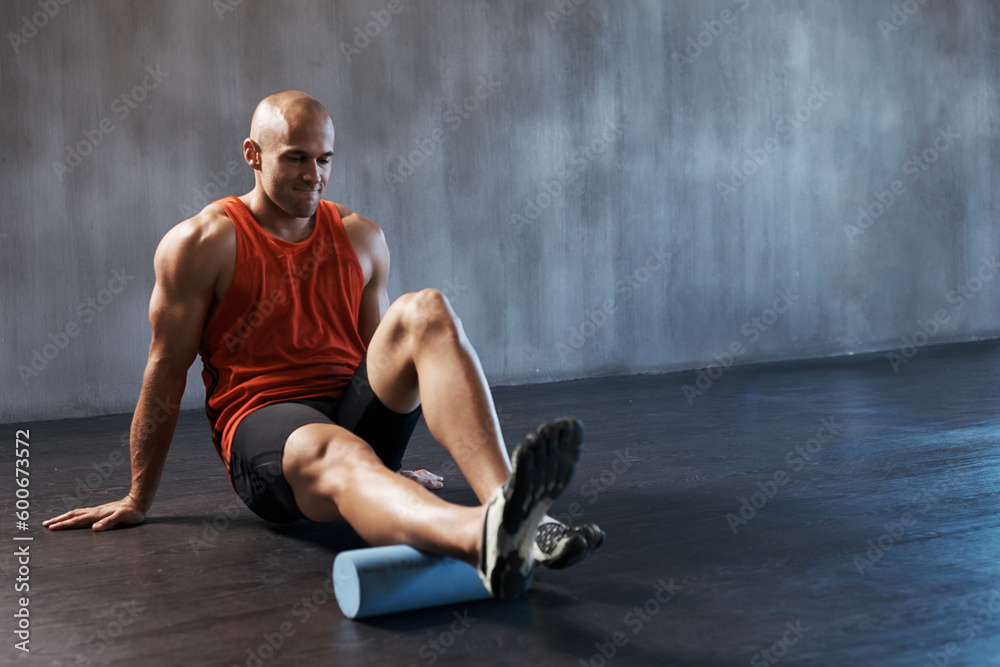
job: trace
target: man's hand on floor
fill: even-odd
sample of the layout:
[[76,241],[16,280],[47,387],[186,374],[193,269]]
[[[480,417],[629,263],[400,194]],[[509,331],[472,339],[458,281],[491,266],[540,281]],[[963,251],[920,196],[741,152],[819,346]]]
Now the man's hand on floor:
[[43,526],[53,530],[72,528],[90,527],[95,531],[99,532],[120,524],[125,525],[142,523],[146,515],[129,495],[124,499],[94,507],[79,508],[42,522]]
[[443,477],[432,473],[424,469],[414,471],[408,470],[403,470],[397,471],[400,475],[414,480],[425,488],[432,490],[437,490],[443,488]]

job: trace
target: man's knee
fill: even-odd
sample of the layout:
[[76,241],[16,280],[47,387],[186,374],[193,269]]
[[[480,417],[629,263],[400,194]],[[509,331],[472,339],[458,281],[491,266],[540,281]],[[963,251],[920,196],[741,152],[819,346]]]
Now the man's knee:
[[369,444],[351,433],[339,428],[324,428],[327,424],[315,424],[302,427],[293,432],[286,442],[282,465],[287,481],[294,487],[296,481],[319,486],[324,493],[336,493],[344,483],[349,482],[357,472],[366,466],[377,465],[381,463]]
[[401,322],[409,333],[419,336],[435,333],[461,334],[461,324],[444,294],[435,288],[428,288],[404,295],[399,299],[401,310]]

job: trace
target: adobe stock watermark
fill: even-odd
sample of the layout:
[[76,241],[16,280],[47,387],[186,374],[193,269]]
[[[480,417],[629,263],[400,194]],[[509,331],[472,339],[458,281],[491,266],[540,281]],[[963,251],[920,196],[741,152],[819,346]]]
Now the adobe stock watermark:
[[90,297],[76,305],[74,312],[82,319],[82,325],[71,319],[57,329],[56,333],[48,332],[45,342],[31,350],[31,357],[27,364],[18,364],[17,369],[23,383],[27,386],[30,380],[39,376],[69,345],[72,339],[80,335],[84,328],[95,320],[136,277],[127,273],[124,267],[119,270],[113,270],[110,277],[94,297]]
[[784,460],[788,469],[782,468],[774,472],[770,480],[756,483],[759,490],[746,497],[740,497],[741,504],[737,514],[728,513],[725,518],[728,526],[735,536],[738,532],[739,528],[748,524],[778,493],[780,488],[786,485],[792,479],[792,475],[800,471],[817,456],[826,444],[843,431],[844,426],[835,422],[835,417],[820,418],[820,424],[814,436],[797,445],[786,453]]
[[556,343],[555,348],[559,354],[561,362],[565,362],[570,355],[582,349],[589,339],[593,338],[600,329],[604,327],[621,307],[630,301],[635,292],[641,289],[652,279],[653,275],[663,268],[672,254],[666,252],[666,245],[650,251],[642,265],[628,272],[615,283],[615,293],[618,297],[606,299],[600,306],[590,310],[585,310],[583,320],[579,326],[570,326],[565,339]]
[[218,18],[221,21],[225,20],[226,14],[234,12],[240,6],[244,4],[244,0],[213,0],[212,6],[215,11]]
[[229,185],[233,178],[239,171],[240,164],[234,159],[228,162],[224,170],[210,171],[208,179],[199,187],[193,187],[194,195],[190,203],[183,202],[179,204],[179,211],[186,219],[195,216],[206,206],[210,203],[217,200],[224,192],[223,188]]
[[[852,244],[856,237],[864,235],[908,192],[908,186],[902,178],[897,178],[892,181],[887,189],[876,194],[870,204],[858,207],[858,217],[855,224],[844,224],[844,230]],[[922,151],[914,155],[901,166],[902,175],[908,177],[911,182],[918,182],[923,175],[947,153],[961,136],[950,128],[946,130],[939,129],[936,138]]]
[[889,20],[881,19],[877,20],[877,25],[884,39],[888,41],[890,34],[897,31],[909,21],[929,0],[905,0],[901,3],[893,3],[892,10]]
[[414,148],[404,155],[395,157],[395,163],[385,174],[385,180],[391,191],[395,192],[396,187],[402,184],[414,174],[421,165],[425,164],[463,123],[488,100],[495,95],[502,84],[501,80],[493,75],[479,77],[477,86],[472,93],[460,101],[452,104],[443,114],[443,121],[449,127],[446,131],[443,126],[439,126],[430,131],[425,137],[414,141]]
[[970,614],[957,624],[955,632],[959,639],[964,640],[961,645],[955,641],[948,641],[940,651],[931,651],[926,654],[929,660],[923,667],[946,667],[951,663],[951,659],[959,655],[963,647],[971,643],[995,621],[1000,612],[1000,590],[992,588],[974,614]]
[[[582,485],[579,491],[579,495],[586,499],[589,506],[596,503],[602,494],[610,490],[631,468],[640,459],[630,453],[630,449],[626,447],[624,451],[616,449],[611,464],[598,475],[593,476]],[[552,517],[566,524],[579,520],[587,510],[578,500],[569,504],[566,512]]]
[[796,645],[811,628],[803,627],[801,619],[797,619],[794,623],[790,621],[785,623],[786,630],[769,647],[758,652],[750,660],[751,667],[764,667],[777,664],[787,655],[790,648]]
[[[920,349],[929,344],[949,321],[951,316],[947,308],[941,308],[935,311],[933,318],[917,321],[917,329],[910,335],[900,338],[902,344],[898,351],[889,351],[887,358],[893,371],[898,374],[902,366],[909,363],[918,353]],[[948,291],[945,297],[948,304],[952,304],[952,309],[956,312],[961,309],[970,301],[976,298],[987,282],[993,279],[1000,270],[1000,263],[995,255],[992,260],[983,257],[977,272],[962,283],[958,284],[954,290]]]
[[[738,339],[731,342],[727,350],[712,355],[715,362],[706,367],[697,370],[697,378],[694,385],[684,384],[681,389],[689,405],[693,405],[696,397],[703,396],[725,372],[735,364],[737,359],[746,353],[749,349]],[[788,290],[779,289],[775,291],[777,297],[769,308],[765,308],[759,315],[751,318],[741,326],[740,332],[752,344],[758,341],[762,334],[770,330],[800,297]]]
[[114,642],[130,626],[145,612],[148,607],[139,607],[134,599],[112,607],[111,611],[113,618],[104,625],[104,627],[94,632],[86,641],[87,654],[77,654],[74,665],[82,666],[90,665],[92,660],[100,658]]
[[686,45],[681,52],[675,51],[671,54],[671,59],[683,69],[684,65],[691,65],[715,44],[716,40],[725,33],[725,28],[735,22],[739,17],[741,12],[747,9],[750,4],[750,0],[731,0],[733,4],[737,6],[738,12],[730,8],[723,9],[717,18],[706,20],[702,22],[704,29],[686,39]]
[[[242,513],[245,507],[238,497],[229,499],[221,504],[212,518],[203,520],[200,535],[189,537],[188,544],[194,553],[198,554],[201,550],[211,548],[225,530],[230,527],[231,521],[239,517]],[[254,484],[257,488],[258,492],[263,490],[265,485],[261,477],[270,476],[271,480],[278,478],[279,470],[264,469],[263,475],[258,467],[255,471]],[[280,468],[279,464],[274,464],[274,468]]]
[[350,64],[352,57],[358,55],[386,30],[392,22],[394,17],[401,13],[405,8],[403,0],[389,0],[385,8],[377,10],[370,10],[372,20],[355,27],[352,34],[353,38],[351,42],[340,41],[338,48]]
[[778,152],[781,146],[780,142],[791,138],[809,122],[814,116],[834,95],[833,91],[827,89],[824,85],[812,87],[804,103],[780,119],[775,124],[775,135],[765,140],[761,146],[755,149],[745,149],[746,158],[738,165],[733,167],[728,181],[718,180],[716,185],[720,195],[724,199],[739,192],[770,160],[772,156]]
[[128,118],[148,96],[151,91],[155,90],[170,73],[162,71],[158,65],[145,67],[146,76],[129,91],[121,94],[110,103],[110,108],[115,118],[103,117],[94,128],[80,131],[85,137],[73,146],[66,144],[64,162],[52,161],[52,168],[59,181],[64,182],[66,176],[83,163],[84,159],[91,155],[98,146],[117,128],[116,121],[120,123]]
[[243,4],[243,0],[212,0],[212,7],[215,11],[215,15],[218,16],[220,21],[226,21],[226,15],[236,11],[236,8]]
[[[332,578],[325,578],[323,584],[301,598],[292,605],[291,612],[291,619],[284,620],[278,624],[275,630],[261,633],[261,643],[246,650],[246,660],[242,663],[233,663],[232,667],[261,667],[279,653],[288,639],[296,634],[299,628],[307,623],[329,602],[335,599],[335,590]],[[298,628],[295,623],[292,619],[298,619]]]
[[567,165],[561,169],[557,175],[542,182],[540,191],[526,200],[522,214],[516,212],[511,215],[511,222],[521,229],[538,219],[541,214],[566,193],[568,186],[580,178],[601,155],[605,153],[615,140],[623,136],[624,127],[607,120],[601,133],[585,145],[580,147],[567,156]]
[[[110,478],[117,468],[130,465],[130,458],[116,447],[100,462],[91,462],[90,468],[95,472],[88,473],[85,478],[76,477],[75,498],[63,493],[60,498],[67,511],[81,506],[89,501],[91,496],[104,486],[105,482]],[[156,397],[153,402],[153,407],[146,412],[144,420],[138,426],[141,435],[148,437],[181,408],[179,403],[171,403],[168,398]],[[131,429],[120,433],[119,444],[121,448],[128,448],[130,441]]]
[[919,521],[918,515],[924,515],[940,502],[941,497],[948,491],[948,485],[944,482],[938,482],[932,487],[923,489],[911,499],[912,504],[921,506],[914,512],[903,512],[896,521],[883,523],[884,532],[876,538],[865,543],[868,549],[863,556],[857,554],[853,556],[853,563],[858,572],[862,576],[885,556]]
[[[448,651],[455,644],[458,639],[463,637],[466,633],[478,619],[470,616],[468,608],[460,614],[456,611],[451,615],[454,619],[448,629],[444,630],[435,638],[425,643],[418,649],[417,654],[427,665],[432,665]],[[415,663],[411,663],[408,667],[420,667]]]
[[450,303],[451,303],[458,299],[464,292],[468,291],[469,287],[468,285],[462,285],[457,279],[452,282],[452,280],[445,280],[443,285],[440,289],[440,291],[448,301]]
[[[92,495],[103,486],[117,468],[123,465],[129,464],[129,460],[120,450],[116,449],[111,451],[105,459],[98,462],[91,462],[90,467],[95,471],[89,473],[83,478],[77,477],[74,491],[75,498],[63,493],[60,498],[66,511],[72,510],[85,504]],[[129,441],[129,435],[126,431],[122,436],[123,444],[127,446]]]
[[244,4],[244,0],[213,0],[212,7],[220,21],[223,21],[228,13],[234,12],[240,6]]
[[46,27],[53,18],[59,14],[62,6],[68,5],[71,0],[39,0],[37,4],[39,11],[32,13],[30,17],[26,15],[22,16],[19,22],[19,28],[17,32],[7,32],[7,39],[15,54],[19,53],[19,50],[37,35],[39,31]]
[[623,630],[614,632],[608,642],[595,642],[594,646],[596,650],[588,659],[579,659],[580,667],[604,667],[617,656],[620,649],[628,645],[630,638],[639,634],[661,611],[663,607],[676,597],[683,587],[679,584],[675,584],[672,578],[665,580],[661,578],[656,583],[653,595],[640,605],[636,606],[624,616],[622,622],[625,627],[631,631],[631,637]]
[[555,30],[557,26],[575,13],[587,0],[558,0],[555,4],[555,9],[548,9],[544,12],[544,16],[548,22],[550,30]]

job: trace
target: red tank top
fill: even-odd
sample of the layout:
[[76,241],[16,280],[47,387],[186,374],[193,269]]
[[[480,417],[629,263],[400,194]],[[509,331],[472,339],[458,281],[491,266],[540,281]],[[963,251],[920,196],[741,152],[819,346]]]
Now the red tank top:
[[296,244],[277,238],[260,227],[242,201],[234,196],[219,200],[236,229],[236,262],[232,282],[202,333],[199,350],[203,363],[202,377],[206,388],[206,407],[216,449],[228,469],[233,435],[241,419],[254,409],[276,402],[322,396],[338,397],[360,363],[366,349],[357,328],[364,279],[362,269],[349,240],[335,204],[321,200],[316,211],[314,227],[309,238]]

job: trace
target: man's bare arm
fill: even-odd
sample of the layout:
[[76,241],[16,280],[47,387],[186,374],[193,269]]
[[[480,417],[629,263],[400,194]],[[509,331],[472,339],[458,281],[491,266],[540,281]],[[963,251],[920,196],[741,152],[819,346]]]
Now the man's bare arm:
[[390,260],[388,247],[382,230],[372,221],[342,206],[338,205],[346,231],[361,265],[365,282],[358,319],[358,330],[366,347],[389,306],[389,299],[387,290]]
[[105,530],[119,524],[135,524],[143,521],[153,501],[177,421],[177,410],[185,387],[187,372],[196,355],[203,325],[214,296],[220,270],[220,247],[226,240],[217,227],[196,218],[180,224],[167,233],[159,245],[154,260],[156,280],[151,299],[149,314],[152,331],[152,340],[141,392],[131,426],[130,439],[132,482],[128,495],[121,500],[94,507],[80,508],[43,522],[47,528],[56,529],[92,526],[95,531]]

